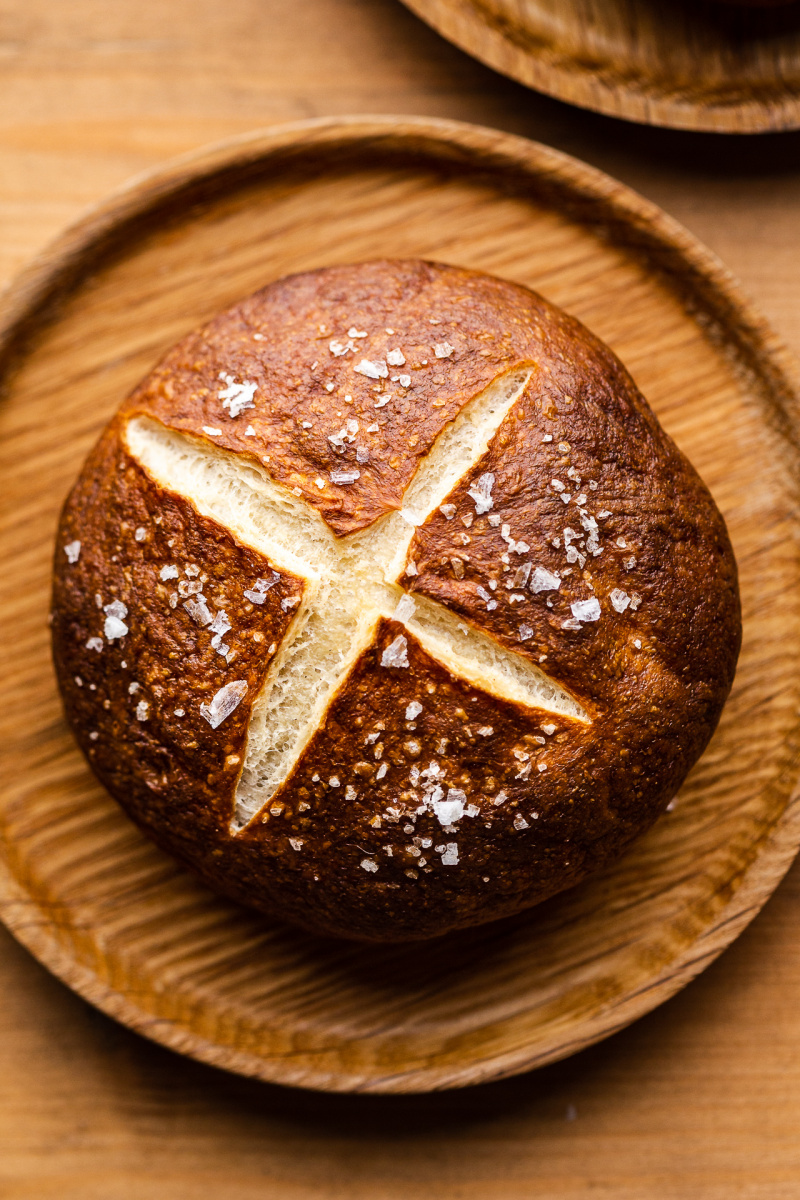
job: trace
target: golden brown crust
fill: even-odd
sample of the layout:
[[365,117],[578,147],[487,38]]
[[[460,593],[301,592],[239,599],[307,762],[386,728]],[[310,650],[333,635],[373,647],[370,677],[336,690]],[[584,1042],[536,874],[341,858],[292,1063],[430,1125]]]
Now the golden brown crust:
[[[178,345],[132,395],[125,411],[149,415],[174,428],[259,460],[282,485],[299,488],[339,536],[366,527],[382,514],[401,505],[402,493],[436,437],[468,400],[502,371],[520,363],[539,340],[541,326],[558,318],[555,310],[527,291],[481,274],[413,262],[379,262],[309,273],[279,281],[219,316]],[[252,406],[232,420],[219,394],[229,386],[223,376],[257,384]],[[330,481],[330,471],[358,469],[361,477],[351,486],[338,487]],[[340,450],[331,440],[348,419],[359,422],[355,440],[345,433]],[[377,380],[356,370],[364,359],[387,374]],[[391,366],[386,355],[399,347],[406,362]],[[369,450],[368,463],[357,463],[358,444]],[[437,357],[436,347],[454,347],[447,357]]]
[[[163,796],[169,796],[170,839],[188,843],[226,828],[243,756],[251,705],[302,596],[304,582],[283,571],[274,585],[272,564],[197,512],[186,500],[159,489],[119,444],[119,421],[114,422],[93,452],[65,507],[57,545],[52,630],[56,667],[69,721],[94,770],[117,798],[124,798],[138,820],[155,831],[164,815]],[[202,711],[224,685],[239,681],[247,685],[243,698],[222,725],[214,729]],[[270,584],[261,605],[249,603],[244,595],[262,577]],[[213,618],[224,612],[232,628],[215,649]],[[80,544],[71,563],[64,548]]]
[[[574,320],[523,288],[471,272],[425,263],[383,262],[316,272],[271,285],[182,342],[133,394],[89,461],[65,508],[56,556],[54,639],[57,668],[70,720],[97,773],[141,826],[220,891],[318,931],[379,940],[425,937],[512,913],[569,886],[616,857],[663,809],[708,741],[732,682],[741,637],[736,568],[723,520],[698,476],[663,431],[615,356]],[[521,366],[531,371],[528,384],[481,458],[414,535],[400,582],[405,591],[431,599],[535,665],[575,695],[592,718],[589,725],[500,699],[455,677],[398,623],[382,619],[291,774],[256,819],[239,833],[228,828],[252,704],[293,618],[304,581],[284,570],[259,605],[244,597],[257,577],[272,577],[273,565],[146,475],[121,445],[125,421],[139,414],[253,460],[316,508],[338,537],[363,528],[402,503],[403,491],[442,429],[499,374]],[[171,563],[201,568],[209,611],[228,613],[231,663],[211,647],[211,632],[195,624],[159,574]],[[107,615],[96,607],[96,594],[127,606],[128,633],[87,651]],[[213,730],[199,708],[233,680],[248,684],[239,706]],[[384,650],[402,635],[408,665],[385,665]],[[136,720],[134,702],[141,693],[152,706],[146,721]],[[364,359],[387,372],[375,380],[354,368]],[[63,549],[78,538],[82,549],[73,564]],[[404,365],[388,366],[391,349],[401,349]],[[336,473],[359,470],[350,483],[335,483]],[[558,585],[536,589],[537,572]]]

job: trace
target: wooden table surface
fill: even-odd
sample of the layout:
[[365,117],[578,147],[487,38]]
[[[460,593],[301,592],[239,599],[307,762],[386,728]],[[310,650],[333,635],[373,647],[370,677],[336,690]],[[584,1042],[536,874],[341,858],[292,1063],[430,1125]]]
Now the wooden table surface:
[[[627,1031],[565,1063],[499,1084],[431,1097],[372,1098],[323,1096],[269,1087],[222,1074],[151,1045],[95,1012],[52,978],[0,929],[0,1199],[5,1200],[202,1200],[310,1200],[520,1200],[539,1196],[554,1200],[774,1200],[800,1197],[800,864],[737,943],[685,992]],[[0,0],[0,281],[5,282],[67,222],[127,177],[204,143],[278,121],[325,114],[390,112],[445,116],[491,125],[545,141],[607,170],[665,207],[722,256],[800,358],[800,133],[746,140],[638,128],[568,108],[496,76],[441,40],[393,0]]]

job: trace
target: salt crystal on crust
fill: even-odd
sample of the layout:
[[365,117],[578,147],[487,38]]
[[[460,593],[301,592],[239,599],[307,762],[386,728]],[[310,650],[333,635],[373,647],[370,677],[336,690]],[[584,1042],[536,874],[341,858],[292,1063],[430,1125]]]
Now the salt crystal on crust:
[[535,593],[546,591],[556,591],[560,589],[561,583],[560,578],[545,568],[538,566],[532,572],[529,584],[530,590]]
[[208,608],[205,598],[201,595],[197,600],[191,598],[184,601],[183,606],[188,612],[192,619],[200,626],[206,626],[211,624],[213,618]]
[[572,603],[570,607],[574,618],[579,621],[588,622],[597,621],[601,615],[601,607],[599,602],[596,597],[591,597],[586,600],[580,600]]
[[393,620],[401,622],[405,622],[409,620],[415,611],[415,604],[412,598],[408,595],[404,594],[398,603],[392,615]]
[[491,473],[485,473],[480,476],[476,482],[468,490],[468,494],[475,502],[475,510],[477,515],[482,515],[493,508],[493,501],[491,493],[496,477]]
[[229,386],[218,392],[218,398],[222,400],[223,408],[227,408],[231,418],[235,418],[247,409],[254,408],[254,395],[257,389],[257,384],[245,380],[241,383],[237,383],[234,376],[221,372],[218,377]]
[[631,600],[627,593],[623,590],[616,588],[611,591],[609,598],[615,610],[620,613],[624,612],[631,602]]
[[432,807],[441,825],[448,826],[462,819],[465,811],[466,793],[461,790],[449,788],[446,800],[432,802]]
[[244,680],[238,680],[227,684],[217,691],[208,704],[204,703],[200,705],[200,713],[210,726],[215,729],[232,714],[242,701],[248,690],[248,683]]
[[104,632],[105,638],[109,641],[124,637],[129,631],[129,627],[119,618],[113,615],[106,617],[104,625]]
[[386,648],[383,652],[381,659],[381,666],[388,668],[408,668],[409,664],[407,652],[408,641],[403,635],[398,635]]
[[77,562],[80,556],[81,544],[81,540],[74,540],[63,547],[69,564],[73,564]]
[[377,380],[388,376],[388,369],[386,363],[381,360],[374,362],[363,358],[354,368],[355,371],[369,378]]

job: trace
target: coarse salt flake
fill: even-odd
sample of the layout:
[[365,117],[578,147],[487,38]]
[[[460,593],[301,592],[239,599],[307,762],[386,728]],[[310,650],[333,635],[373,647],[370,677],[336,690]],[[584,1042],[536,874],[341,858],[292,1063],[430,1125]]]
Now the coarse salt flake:
[[272,575],[270,579],[257,578],[252,588],[244,591],[245,597],[253,603],[263,606],[267,592],[279,582],[281,577],[278,572],[273,571]]
[[613,607],[617,612],[622,613],[630,605],[631,600],[627,593],[623,590],[616,588],[611,591],[610,598]]
[[493,509],[493,501],[491,493],[495,480],[494,473],[484,473],[478,479],[468,490],[468,494],[475,502],[476,515],[481,515]]
[[381,659],[381,666],[388,668],[408,668],[409,664],[407,652],[408,643],[406,638],[399,634],[384,650]]
[[596,597],[590,597],[589,599],[576,601],[570,605],[574,620],[588,622],[597,621],[601,615],[601,607],[599,602]]
[[402,350],[396,348],[388,351],[386,357],[386,361],[389,366],[401,366],[405,364],[406,360]]
[[521,830],[528,828],[529,824],[521,814],[517,813],[514,819],[513,823],[514,829]]
[[201,430],[209,436],[219,436],[222,434],[222,430],[220,428],[204,425]]
[[378,871],[378,866],[374,860],[367,858],[362,859],[360,864],[361,868],[368,872],[373,873]]
[[329,473],[329,478],[331,482],[337,485],[348,485],[353,483],[360,478],[360,471],[357,469],[349,470],[331,470]]
[[200,713],[214,730],[232,714],[244,698],[248,690],[248,683],[244,680],[236,680],[224,686],[216,692],[208,704],[204,703],[200,704]]
[[405,719],[408,721],[413,721],[423,710],[423,706],[418,700],[413,700],[407,706],[405,712]]
[[146,539],[147,535],[147,531],[145,527],[141,526],[136,528],[134,536],[136,542],[142,542]]
[[247,381],[237,383],[234,376],[220,371],[219,378],[228,386],[218,392],[218,397],[222,402],[223,408],[227,409],[231,418],[235,418],[247,409],[254,408],[254,397],[258,384]]
[[519,626],[519,639],[522,641],[526,641],[533,637],[534,631],[532,627],[524,623]]
[[449,826],[462,819],[465,811],[466,795],[462,790],[449,788],[446,799],[432,802],[432,807],[435,814],[442,826]]
[[458,844],[455,842],[446,843],[445,850],[441,858],[441,862],[443,866],[456,865],[459,861]]
[[69,563],[73,564],[77,562],[79,558],[81,549],[81,540],[74,540],[64,546],[64,551]]
[[184,600],[183,605],[195,623],[203,627],[211,624],[213,618],[204,597],[201,594],[197,599],[191,598]]
[[354,368],[355,372],[376,380],[388,377],[388,369],[386,363],[381,360],[374,362],[363,358]]
[[447,342],[436,343],[433,348],[435,356],[440,359],[447,358],[453,355],[455,348]]
[[110,641],[123,637],[129,632],[129,628],[120,618],[114,615],[110,615],[106,617],[104,624],[104,634],[106,639]]
[[294,838],[289,838],[289,843],[292,848],[296,851],[300,851],[303,847],[304,843],[302,839]]
[[178,566],[171,564],[163,567],[159,573],[159,577],[162,581],[166,581],[170,579],[178,578],[179,573]]
[[103,608],[103,610],[107,616],[114,617],[120,620],[127,616],[128,610],[125,604],[118,600],[114,600]]
[[143,699],[138,702],[135,710],[135,714],[138,721],[143,722],[147,720],[149,716],[149,702]]
[[102,638],[98,637],[90,637],[86,643],[86,648],[94,651],[101,652],[104,647],[104,642]]
[[538,566],[532,572],[529,583],[529,587],[532,592],[537,593],[544,591],[556,591],[560,589],[561,583],[561,579],[544,567]]

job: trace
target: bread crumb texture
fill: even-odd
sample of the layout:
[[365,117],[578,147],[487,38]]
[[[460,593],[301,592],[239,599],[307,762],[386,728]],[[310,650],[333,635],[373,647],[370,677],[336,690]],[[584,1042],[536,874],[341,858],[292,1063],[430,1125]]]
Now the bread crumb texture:
[[609,349],[572,318],[525,288],[478,273],[417,261],[384,261],[317,271],[275,282],[184,339],[134,392],[103,434],[65,505],[55,550],[53,652],[69,721],[95,772],[139,826],[223,894],[316,932],[377,941],[421,939],[512,914],[573,885],[614,859],[663,812],[710,738],[732,682],[741,636],[736,567],[723,519],[699,477],[661,428],[630,377]]

